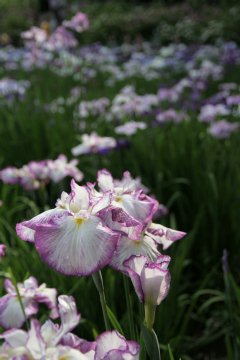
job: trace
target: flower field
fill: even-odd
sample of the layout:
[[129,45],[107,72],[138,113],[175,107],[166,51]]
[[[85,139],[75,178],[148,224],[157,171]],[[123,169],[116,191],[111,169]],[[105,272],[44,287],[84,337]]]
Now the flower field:
[[140,360],[240,359],[240,280],[239,276],[240,170],[240,47],[237,42],[220,40],[206,44],[186,44],[179,42],[160,45],[150,40],[104,44],[96,43],[85,45],[84,38],[92,25],[85,13],[77,11],[52,29],[35,26],[21,33],[22,45],[17,47],[10,44],[0,47],[0,241],[1,275],[0,322],[1,332],[0,359],[20,359]]

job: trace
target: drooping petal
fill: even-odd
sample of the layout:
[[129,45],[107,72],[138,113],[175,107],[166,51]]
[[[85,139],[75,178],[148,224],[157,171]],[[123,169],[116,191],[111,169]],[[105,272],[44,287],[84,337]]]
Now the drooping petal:
[[62,337],[61,342],[62,345],[69,346],[69,347],[79,349],[82,353],[86,353],[92,350],[95,350],[96,346],[96,342],[94,341],[89,341],[79,338],[79,337],[72,333],[68,333]]
[[116,247],[119,236],[119,234],[113,232],[109,229],[103,226],[100,219],[95,216],[91,216],[88,220],[75,219],[67,214],[60,220],[56,220],[55,224],[49,224],[39,225],[36,232],[36,248],[44,260],[52,267],[56,270],[67,275],[89,275],[108,264]]
[[141,237],[137,240],[132,240],[130,237],[123,236],[119,239],[116,250],[112,258],[110,265],[116,269],[125,272],[126,270],[124,264],[124,262],[132,256],[143,255],[149,260],[147,261],[153,261],[157,258],[159,254],[156,243],[150,237],[146,236]]
[[20,328],[23,324],[25,320],[25,318],[21,307],[19,301],[17,297],[13,297],[10,295],[6,295],[1,298],[0,299],[0,326],[1,326],[6,329],[15,328]]
[[105,357],[109,352],[110,351],[114,349],[126,350],[127,346],[125,338],[117,332],[115,331],[106,331],[98,336],[96,340],[96,351],[95,360],[101,360],[105,358]]
[[165,249],[166,249],[172,245],[172,243],[183,238],[186,234],[187,233],[171,229],[159,224],[151,223],[148,227],[146,233],[157,242],[157,243],[162,245],[164,250]]
[[22,330],[18,329],[13,329],[9,330],[4,332],[5,333],[0,334],[0,339],[4,339],[7,344],[12,348],[16,348],[21,346],[25,346],[27,341],[28,336],[26,332]]
[[95,360],[133,360],[137,360],[140,349],[140,345],[133,341],[128,341],[121,335],[116,331],[108,331],[99,335],[96,340],[96,349]]
[[26,241],[33,242],[35,241],[35,231],[37,226],[48,222],[53,218],[57,216],[61,216],[62,214],[66,212],[66,210],[57,208],[49,210],[48,210],[36,216],[30,220],[21,222],[16,225],[16,230],[17,234],[21,239]]

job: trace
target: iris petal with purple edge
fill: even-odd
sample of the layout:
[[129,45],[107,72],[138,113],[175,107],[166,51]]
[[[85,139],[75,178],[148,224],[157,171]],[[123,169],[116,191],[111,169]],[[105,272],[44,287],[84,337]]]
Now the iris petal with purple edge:
[[95,360],[102,360],[115,359],[119,360],[124,358],[131,360],[137,360],[139,354],[140,348],[139,344],[134,341],[128,341],[121,335],[116,331],[108,331],[99,335],[96,340],[96,347]]
[[113,232],[102,224],[101,219],[93,215],[86,219],[76,219],[68,213],[64,212],[61,217],[53,218],[47,223],[37,226],[35,238],[36,249],[44,260],[52,267],[56,270],[67,275],[89,275],[105,266],[109,263],[117,244],[119,234]]
[[171,229],[159,224],[152,223],[147,227],[146,234],[159,244],[161,244],[162,245],[164,250],[171,246],[174,242],[183,238],[186,234],[185,232],[180,231]]

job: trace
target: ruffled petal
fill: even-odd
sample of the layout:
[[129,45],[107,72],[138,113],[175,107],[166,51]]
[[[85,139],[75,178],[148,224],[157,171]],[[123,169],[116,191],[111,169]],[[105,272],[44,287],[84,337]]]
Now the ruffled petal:
[[166,249],[172,245],[172,243],[183,238],[186,234],[187,233],[171,229],[159,224],[151,223],[148,227],[146,233],[147,234],[157,242],[157,243],[162,245],[164,250],[165,249]]

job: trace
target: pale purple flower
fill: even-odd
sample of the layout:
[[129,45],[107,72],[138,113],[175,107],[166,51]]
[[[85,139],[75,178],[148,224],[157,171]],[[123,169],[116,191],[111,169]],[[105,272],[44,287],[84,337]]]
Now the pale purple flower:
[[4,341],[3,345],[0,348],[0,355],[1,359],[8,359],[15,360],[16,358],[21,360],[30,359],[40,360],[44,359],[48,360],[68,358],[74,360],[94,360],[94,349],[84,354],[80,351],[67,345],[62,345],[61,341],[66,334],[79,324],[80,316],[77,312],[75,301],[72,297],[63,295],[58,297],[58,309],[61,320],[60,326],[48,320],[41,326],[38,320],[31,320],[31,326],[28,332],[21,330],[12,329],[4,333],[0,336]]
[[79,12],[68,21],[66,19],[63,23],[63,27],[64,26],[79,33],[80,33],[88,29],[89,27],[89,21],[87,15],[81,12]]
[[27,46],[31,46],[33,44],[37,46],[40,46],[44,44],[45,41],[46,43],[47,38],[47,34],[45,30],[42,29],[35,26],[33,26],[28,30],[24,32],[20,33],[22,38],[25,42]]
[[34,277],[30,277],[22,283],[17,283],[18,290],[21,297],[22,303],[24,307],[25,315],[24,314],[21,307],[16,290],[13,284],[9,279],[5,280],[4,284],[7,294],[0,298],[0,325],[6,329],[13,328],[20,328],[23,324],[25,320],[25,316],[30,317],[38,312],[38,303],[45,303],[51,311],[51,315],[50,316],[54,318],[58,316],[56,305],[56,289],[51,288],[47,288],[45,283],[39,286],[38,285],[37,281]]
[[14,184],[18,183],[19,179],[19,173],[17,168],[15,167],[6,167],[6,168],[1,170],[0,173],[0,178],[4,183],[9,184]]
[[146,130],[147,125],[144,123],[142,122],[130,121],[122,125],[121,125],[115,128],[115,132],[118,134],[132,135],[136,133],[138,129],[144,130],[145,128]]
[[218,139],[224,139],[228,138],[231,134],[239,129],[239,124],[235,123],[228,122],[224,120],[223,120],[211,124],[211,125],[208,130],[209,134]]
[[136,293],[139,298],[139,300],[145,304],[147,304],[155,306],[160,304],[164,299],[167,295],[169,290],[170,284],[170,274],[168,270],[168,266],[170,261],[170,257],[165,255],[159,255],[155,261],[151,262],[144,256],[133,256],[124,262],[124,265],[131,279],[135,289]]
[[156,121],[161,124],[164,123],[170,122],[179,123],[186,119],[187,119],[187,115],[185,113],[177,111],[174,109],[167,109],[169,110],[162,111],[158,113],[156,117]]
[[0,262],[4,256],[5,258],[6,252],[6,245],[4,244],[0,244]]
[[211,122],[215,120],[217,116],[225,116],[230,114],[230,112],[228,108],[223,104],[211,105],[213,104],[207,104],[202,107],[201,110],[199,117],[198,116],[199,121],[204,122]]
[[68,49],[76,47],[77,43],[77,41],[71,32],[67,30],[64,26],[60,26],[56,28],[56,29],[49,38],[45,45],[45,48],[51,51],[56,51]]
[[229,96],[226,100],[228,106],[239,105],[240,105],[240,95],[231,95],[233,96]]
[[97,134],[97,133],[94,132],[89,135],[87,134],[82,135],[82,143],[71,150],[73,155],[76,156],[84,154],[97,153],[99,153],[104,152],[117,147],[117,142],[114,138],[110,137],[102,137]]
[[23,167],[18,169],[14,167],[8,167],[0,171],[0,178],[4,183],[11,184],[15,184],[17,183],[24,187],[24,189],[29,190],[33,190],[37,189],[51,181],[56,183],[68,176],[72,177],[77,181],[81,181],[83,177],[83,173],[77,168],[78,160],[75,159],[68,162],[65,155],[59,155],[59,157],[55,160],[32,161]]
[[67,163],[67,159],[65,155],[59,155],[59,157],[55,160],[48,160],[47,163],[48,171],[48,175],[51,180],[55,182],[59,182],[60,181],[67,176],[69,176],[73,178],[77,181],[81,181],[83,178],[83,173],[77,168],[78,160],[74,159]]
[[17,224],[17,233],[20,238],[35,243],[36,248],[43,260],[56,270],[68,275],[89,275],[107,265],[111,258],[116,247],[116,244],[120,235],[113,231],[103,223],[100,216],[100,212],[105,215],[110,209],[111,197],[110,191],[103,194],[94,191],[86,186],[78,186],[73,179],[71,185],[71,192],[69,196],[64,193],[56,208],[45,212],[28,221]]

